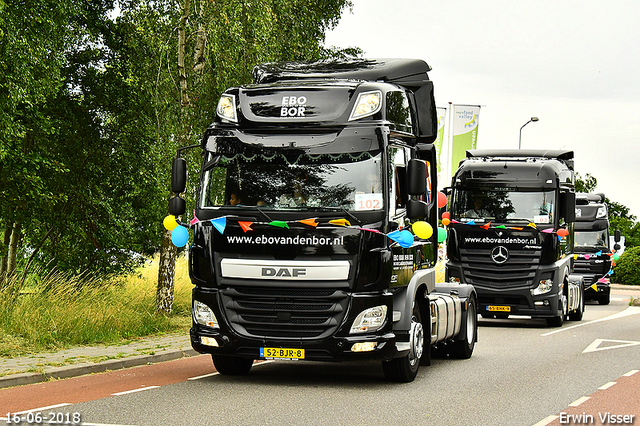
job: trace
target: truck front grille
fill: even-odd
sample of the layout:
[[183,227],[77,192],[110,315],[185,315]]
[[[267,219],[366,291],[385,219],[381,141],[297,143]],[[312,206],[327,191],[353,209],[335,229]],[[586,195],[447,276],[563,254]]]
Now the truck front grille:
[[605,262],[595,263],[589,261],[585,259],[576,259],[574,262],[574,268],[573,270],[574,274],[581,275],[583,276],[585,286],[589,286],[593,284],[598,278],[604,276],[606,272],[608,272],[609,265],[605,264]]
[[321,338],[334,334],[343,319],[347,309],[349,295],[343,291],[328,289],[285,289],[262,287],[230,287],[220,291],[225,315],[231,326],[238,334],[254,338],[313,339]]
[[493,261],[491,257],[493,247],[485,249],[460,249],[464,276],[464,281],[471,284],[487,287],[500,288],[531,286],[534,281],[536,271],[538,267],[541,255],[541,250],[509,250],[509,256],[507,261],[502,264],[498,264]]

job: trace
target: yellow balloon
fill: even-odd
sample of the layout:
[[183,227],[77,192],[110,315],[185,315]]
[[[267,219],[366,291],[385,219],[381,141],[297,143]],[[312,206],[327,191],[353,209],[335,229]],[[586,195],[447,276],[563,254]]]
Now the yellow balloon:
[[429,239],[433,234],[433,230],[432,226],[428,223],[423,221],[418,221],[412,224],[412,229],[415,235],[421,239]]
[[172,215],[169,215],[164,218],[163,223],[164,227],[168,230],[171,231],[177,227],[178,225],[176,218]]

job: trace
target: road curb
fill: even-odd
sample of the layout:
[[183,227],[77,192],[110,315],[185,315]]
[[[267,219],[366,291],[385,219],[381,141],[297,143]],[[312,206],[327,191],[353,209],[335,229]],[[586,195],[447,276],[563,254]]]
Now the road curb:
[[89,374],[123,369],[132,367],[161,362],[199,355],[199,353],[192,349],[186,350],[168,350],[161,353],[150,355],[139,355],[117,359],[112,359],[96,363],[85,363],[49,368],[42,372],[34,372],[14,374],[0,377],[0,389],[5,388],[30,384],[39,383],[54,379],[64,379]]

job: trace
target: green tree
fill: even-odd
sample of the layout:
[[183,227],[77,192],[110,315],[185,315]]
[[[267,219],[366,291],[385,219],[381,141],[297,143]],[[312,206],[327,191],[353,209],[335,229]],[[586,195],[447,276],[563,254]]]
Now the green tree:
[[615,267],[613,268],[614,272],[613,278],[616,283],[627,285],[640,285],[640,247],[637,246],[626,249],[619,259]]
[[[161,219],[162,176],[157,171],[165,169],[163,151],[155,148],[156,117],[148,81],[154,81],[153,76],[141,75],[140,55],[149,55],[128,42],[135,37],[126,23],[115,23],[109,15],[114,5],[109,1],[91,0],[71,4],[35,1],[31,9],[3,10],[3,24],[10,22],[9,31],[16,27],[16,34],[3,32],[1,66],[8,71],[2,78],[2,91],[16,90],[24,95],[3,109],[1,119],[15,125],[11,131],[0,136],[2,145],[0,223],[4,229],[2,272],[13,272],[19,259],[23,259],[23,274],[27,273],[33,261],[64,270],[110,272],[127,269],[140,254],[152,254],[159,246],[158,223]],[[18,65],[12,55],[19,49],[29,52],[30,46],[42,46],[42,55],[32,57],[27,54]],[[29,69],[30,61],[34,61],[32,80],[10,74],[14,67]],[[19,33],[30,25],[35,27],[25,41]],[[41,32],[41,20],[50,31]]]
[[[157,145],[165,149],[166,165],[177,148],[198,143],[205,128],[213,120],[215,107],[220,93],[229,87],[252,82],[252,66],[263,62],[292,60],[311,60],[331,56],[357,54],[357,49],[336,52],[323,47],[325,32],[336,25],[343,10],[351,4],[346,0],[325,0],[314,2],[299,0],[233,0],[222,2],[209,2],[197,0],[156,1],[152,2],[131,0],[122,4],[122,19],[136,29],[137,42],[157,55],[158,63],[146,62],[156,74],[153,91],[157,122]],[[164,232],[161,248],[158,276],[157,306],[160,313],[171,313],[176,250],[170,241],[170,232]],[[191,169],[198,166],[200,160],[197,156],[188,157]],[[192,179],[188,184],[188,196],[195,193],[196,180]],[[165,212],[169,191],[167,174],[161,173],[165,178]],[[189,206],[194,200],[188,199]]]
[[0,134],[0,225],[3,235],[3,242],[0,252],[0,285],[6,276],[15,270],[25,233],[33,229],[34,216],[32,212],[40,201],[54,199],[57,195],[48,189],[42,171],[50,169],[62,169],[37,143],[35,133],[55,134],[55,126],[51,119],[43,110],[47,103],[54,98],[65,82],[62,73],[65,62],[66,46],[76,43],[78,26],[73,19],[82,10],[82,5],[68,0],[44,0],[20,2],[0,2],[0,125],[3,130]]
[[584,179],[579,173],[575,173],[575,191],[581,193],[590,193],[596,190],[597,184],[597,179],[589,173],[586,173]]
[[625,247],[631,247],[640,246],[640,224],[636,220],[636,216],[631,214],[629,208],[619,203],[612,201],[607,198],[605,202],[607,204],[610,224],[610,228],[613,230],[619,230],[625,238]]
[[[620,230],[625,239],[625,247],[631,247],[640,245],[640,223],[636,222],[637,218],[630,213],[630,209],[622,204],[605,198],[605,203],[608,209],[608,214],[611,230]],[[587,193],[591,193],[595,191],[597,186],[597,179],[587,172],[584,178],[578,173],[576,173],[576,182],[575,184],[576,192]]]

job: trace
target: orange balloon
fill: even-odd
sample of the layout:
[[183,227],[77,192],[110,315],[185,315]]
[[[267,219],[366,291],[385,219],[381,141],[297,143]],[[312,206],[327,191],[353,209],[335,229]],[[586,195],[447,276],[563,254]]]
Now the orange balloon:
[[445,218],[442,219],[442,223],[444,226],[448,226],[451,223],[450,220],[451,219]]

